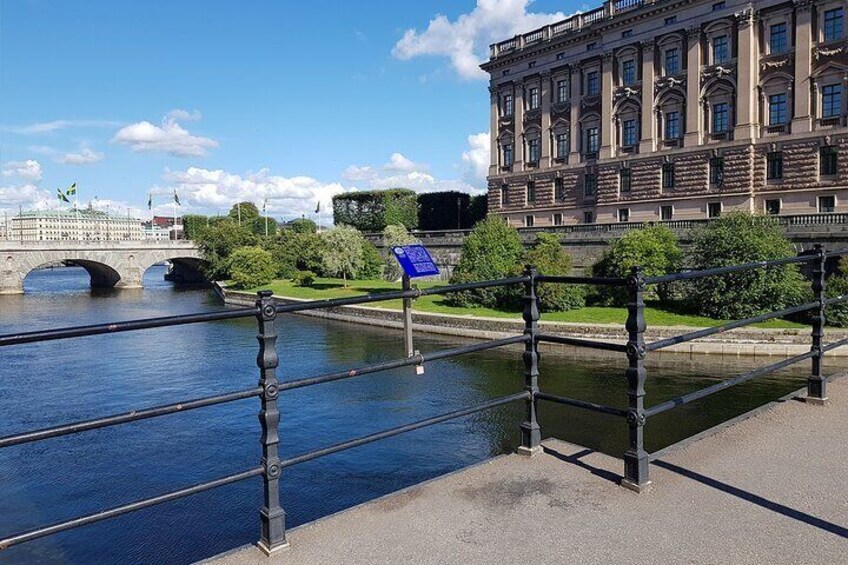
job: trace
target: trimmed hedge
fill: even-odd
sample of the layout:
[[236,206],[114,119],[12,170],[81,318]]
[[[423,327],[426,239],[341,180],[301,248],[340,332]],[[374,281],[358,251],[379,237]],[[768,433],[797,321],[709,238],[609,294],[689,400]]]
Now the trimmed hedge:
[[418,205],[415,192],[411,190],[398,188],[394,189],[375,191],[359,191],[340,194],[333,197],[333,218],[336,225],[348,225],[354,227],[363,232],[381,232],[387,225],[398,224],[402,225],[409,230],[416,229],[418,222]]
[[470,229],[478,222],[485,218],[487,211],[488,195],[473,196],[459,191],[446,191],[444,192],[425,193],[418,195],[419,210],[418,215],[418,229],[426,231],[433,230]]

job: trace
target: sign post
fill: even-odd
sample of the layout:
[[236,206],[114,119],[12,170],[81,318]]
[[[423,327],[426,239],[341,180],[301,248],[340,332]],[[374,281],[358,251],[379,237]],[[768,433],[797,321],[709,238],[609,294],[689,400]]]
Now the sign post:
[[[411,278],[439,275],[439,271],[429,253],[423,245],[408,245],[406,246],[395,246],[391,250],[404,272],[402,279],[402,290],[407,291],[412,289]],[[403,298],[404,343],[408,359],[416,354],[413,343],[412,326],[412,298]],[[417,366],[416,370],[417,374],[423,374],[423,366]]]

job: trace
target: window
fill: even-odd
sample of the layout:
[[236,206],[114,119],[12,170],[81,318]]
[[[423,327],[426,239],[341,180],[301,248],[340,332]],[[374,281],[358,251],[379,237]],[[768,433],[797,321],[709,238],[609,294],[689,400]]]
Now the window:
[[622,83],[625,85],[633,85],[636,81],[636,75],[635,62],[632,60],[628,60],[623,62],[622,67]]
[[525,216],[525,227],[534,227],[535,219],[536,218],[532,215],[527,215],[529,216]]
[[555,201],[559,203],[565,201],[565,191],[564,180],[561,178],[556,178],[554,184],[554,195]]
[[678,112],[668,112],[665,117],[665,139],[669,140],[680,139],[680,118]]
[[786,94],[769,95],[769,125],[786,125],[788,117],[787,110],[787,98]]
[[680,64],[679,49],[675,48],[665,50],[665,75],[674,75],[680,72]]
[[502,104],[503,116],[512,116],[514,112],[513,98],[512,94],[504,94],[502,98]]
[[636,145],[637,141],[637,131],[635,118],[622,121],[622,147],[631,147]]
[[569,151],[568,142],[568,138],[567,133],[563,132],[561,133],[557,133],[555,137],[556,145],[556,159],[565,159],[567,156]]
[[841,85],[827,85],[822,88],[822,118],[829,118],[836,117],[841,115]]
[[527,203],[536,203],[536,189],[534,181],[528,181],[526,187],[526,197]]
[[598,95],[600,91],[599,78],[597,71],[589,71],[586,76],[586,96],[594,96]]
[[835,196],[831,195],[829,196],[822,196],[818,197],[818,213],[835,213]]
[[771,152],[767,154],[767,180],[779,180],[783,178],[783,156],[782,152]]
[[722,207],[720,202],[710,202],[707,206],[707,214],[708,218],[719,218],[721,215],[721,209]]
[[539,106],[539,91],[538,87],[532,87],[528,89],[528,109],[531,110],[537,109]]
[[660,212],[661,220],[666,221],[672,220],[673,214],[673,206],[669,205],[664,205],[660,207]]
[[629,222],[629,209],[625,208],[621,209],[618,209],[617,215],[618,217],[618,221],[621,222]]
[[787,25],[784,21],[770,26],[769,43],[769,52],[772,54],[777,54],[785,52],[787,49]]
[[632,29],[630,29],[622,31],[621,37],[624,38],[628,38],[632,36]]
[[709,168],[710,184],[719,187],[723,185],[723,181],[724,159],[720,157],[715,157],[710,159]]
[[535,68],[536,64],[536,61],[532,61],[528,63],[528,68]]
[[713,56],[713,64],[718,64],[727,62],[730,58],[729,53],[729,45],[727,36],[718,36],[713,39],[713,48],[712,52]]
[[528,159],[530,164],[538,164],[540,157],[540,140],[537,138],[528,140]]
[[584,211],[583,215],[583,219],[584,223],[588,224],[592,224],[594,221],[594,216],[592,211]]
[[597,177],[593,174],[588,174],[588,173],[584,175],[584,196],[591,196],[595,195],[597,187]]
[[712,11],[718,11],[723,9],[726,7],[726,3],[723,1],[715,3],[712,6]]
[[560,103],[566,102],[568,99],[568,84],[566,80],[559,80],[557,83],[557,96],[556,101]]
[[766,214],[771,215],[779,215],[781,210],[781,201],[778,199],[769,199],[765,201],[765,210]]
[[729,127],[729,107],[727,103],[718,103],[713,105],[713,133],[724,133],[728,131]]
[[593,43],[588,43],[586,46],[586,50],[589,51],[595,50],[597,47],[597,43],[595,42],[591,42]]
[[507,167],[511,167],[514,163],[514,159],[513,144],[505,144],[503,147],[503,166]]
[[502,71],[502,76],[508,76],[510,74],[510,70],[508,69]]
[[666,17],[663,24],[667,26],[675,24],[677,21],[677,17],[675,16],[669,16],[671,17]]
[[557,53],[556,58],[556,60],[563,60],[565,57],[565,53],[564,53],[560,52],[562,53]]
[[844,8],[838,8],[826,11],[824,15],[824,42],[836,41],[842,38],[843,32],[843,22]]
[[555,213],[553,216],[553,225],[557,226],[561,226],[563,223],[563,217],[561,213]]
[[670,189],[674,188],[675,184],[675,176],[674,165],[671,163],[667,163],[662,165],[662,189]]
[[621,168],[620,171],[620,192],[624,193],[628,193],[631,191],[632,181],[632,172],[630,168]]
[[837,148],[834,146],[824,146],[820,148],[820,175],[837,175]]
[[586,136],[586,153],[593,154],[598,152],[600,144],[599,127],[591,127],[587,129]]
[[509,188],[507,184],[501,185],[500,194],[500,199],[501,207],[506,207],[509,203]]

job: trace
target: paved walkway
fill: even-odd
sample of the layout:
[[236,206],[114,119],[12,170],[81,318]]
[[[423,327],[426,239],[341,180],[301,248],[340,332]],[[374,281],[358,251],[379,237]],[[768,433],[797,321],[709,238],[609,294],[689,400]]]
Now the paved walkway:
[[640,496],[616,485],[623,467],[619,460],[559,441],[546,442],[545,453],[529,460],[511,454],[308,524],[289,532],[290,547],[269,560],[252,547],[242,548],[213,560],[218,565],[272,564],[411,563],[526,563],[632,564],[636,563],[739,564],[848,564],[848,377],[829,384],[830,405],[822,408],[791,400],[659,459],[651,465],[653,490]]

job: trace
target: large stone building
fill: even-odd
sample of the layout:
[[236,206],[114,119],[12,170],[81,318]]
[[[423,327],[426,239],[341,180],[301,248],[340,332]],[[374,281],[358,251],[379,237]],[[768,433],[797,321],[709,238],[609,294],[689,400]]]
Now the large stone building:
[[114,215],[91,209],[82,209],[78,210],[28,211],[8,218],[9,225],[3,236],[14,241],[113,241],[118,240],[135,241],[144,239],[141,223],[139,219],[126,216]]
[[728,0],[611,0],[599,8],[490,46],[490,60],[481,67],[491,75],[491,165],[489,173],[489,211],[506,216],[513,226],[536,226],[709,218],[736,209],[779,215],[848,212],[848,47],[845,0],[748,1]]

